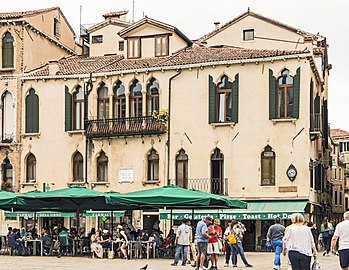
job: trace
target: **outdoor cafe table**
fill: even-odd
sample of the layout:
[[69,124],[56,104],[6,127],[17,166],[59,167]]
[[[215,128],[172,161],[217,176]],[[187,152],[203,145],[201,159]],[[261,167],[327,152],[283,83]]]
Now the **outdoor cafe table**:
[[[142,253],[142,244],[146,244],[146,249],[147,259],[149,259],[150,255],[150,247],[153,242],[151,241],[129,241],[129,256],[131,260],[133,251],[136,259],[137,258],[137,254],[139,251],[141,255]],[[157,257],[156,256],[156,251],[154,247],[153,249],[153,258]],[[140,250],[136,250],[136,246],[140,246]]]
[[39,239],[26,239],[28,240],[24,240],[24,244],[26,249],[28,245],[28,241],[29,242],[33,243],[33,255],[36,256],[37,250],[37,243],[40,243],[40,256],[43,256],[43,245],[41,240]]

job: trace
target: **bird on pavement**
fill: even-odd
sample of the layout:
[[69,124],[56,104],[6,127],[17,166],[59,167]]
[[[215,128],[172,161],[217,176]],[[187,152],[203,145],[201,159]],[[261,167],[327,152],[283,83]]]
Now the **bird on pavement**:
[[146,270],[148,266],[148,265],[147,263],[144,267],[140,268],[140,270]]

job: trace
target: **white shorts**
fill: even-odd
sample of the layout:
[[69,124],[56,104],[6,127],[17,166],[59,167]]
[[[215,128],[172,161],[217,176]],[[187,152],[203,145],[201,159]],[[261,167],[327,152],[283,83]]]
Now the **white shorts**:
[[209,254],[218,254],[220,253],[219,248],[218,242],[214,242],[216,243],[208,243],[207,252]]

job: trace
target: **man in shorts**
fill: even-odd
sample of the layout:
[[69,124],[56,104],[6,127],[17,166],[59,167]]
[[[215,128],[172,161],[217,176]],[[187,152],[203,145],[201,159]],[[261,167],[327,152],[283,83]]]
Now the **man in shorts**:
[[335,248],[338,238],[339,240],[339,246],[338,250],[339,254],[340,265],[343,270],[349,270],[349,211],[348,211],[344,213],[344,221],[340,222],[336,227],[334,235],[331,242],[331,251],[334,255],[335,253]]
[[203,268],[203,266],[206,256],[207,252],[208,240],[212,238],[209,234],[208,227],[212,222],[212,218],[208,215],[205,219],[198,222],[196,230],[196,241],[198,245],[197,267],[196,269],[201,270],[206,269],[208,268]]

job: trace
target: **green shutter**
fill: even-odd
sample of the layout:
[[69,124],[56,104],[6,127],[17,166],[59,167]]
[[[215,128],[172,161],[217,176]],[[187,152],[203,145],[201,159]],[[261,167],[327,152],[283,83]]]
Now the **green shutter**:
[[69,92],[69,89],[66,85],[65,87],[65,131],[71,131],[72,129],[72,96]]
[[295,76],[293,78],[293,118],[299,119],[299,111],[300,93],[300,67],[299,67],[296,72]]
[[238,113],[239,95],[239,74],[236,74],[235,77],[235,79],[232,85],[232,104],[233,108],[232,109],[232,122],[237,123],[238,123]]
[[314,102],[313,85],[313,81],[311,78],[310,85],[310,130],[312,131],[314,128],[314,122],[313,118],[314,110]]
[[216,86],[214,82],[213,81],[213,77],[209,75],[209,123],[215,123],[216,121]]
[[273,75],[273,72],[270,68],[269,70],[269,119],[275,119],[276,117],[276,79]]
[[36,96],[35,91],[36,90],[32,89],[29,91],[29,95],[26,98],[26,115],[25,120],[26,118],[25,131],[27,133],[38,133],[39,131],[39,99],[37,95]]

